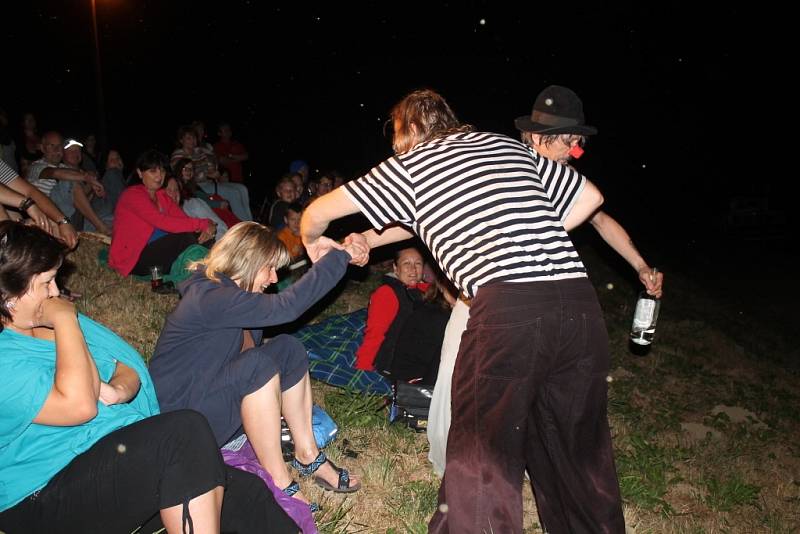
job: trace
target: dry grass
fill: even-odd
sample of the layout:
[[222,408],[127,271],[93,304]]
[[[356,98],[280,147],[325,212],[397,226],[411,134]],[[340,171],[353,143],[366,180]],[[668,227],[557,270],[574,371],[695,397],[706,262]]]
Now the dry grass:
[[[647,357],[631,356],[626,337],[635,288],[592,255],[591,251],[583,251],[607,317],[613,357],[609,409],[629,531],[635,533],[800,532],[800,392],[796,372],[787,371],[778,355],[797,351],[755,322],[710,300],[688,282],[671,274],[654,347]],[[435,505],[438,482],[427,461],[426,436],[386,424],[380,401],[351,394],[314,382],[315,400],[329,410],[341,427],[339,437],[330,448],[331,458],[362,476],[364,490],[350,497],[324,495],[306,484],[305,491],[324,505],[318,519],[322,532],[422,533]],[[148,284],[122,278],[96,264],[96,255],[102,245],[85,241],[72,257],[80,269],[69,281],[69,287],[84,294],[78,303],[80,310],[113,329],[149,358],[165,317],[178,299],[151,293]],[[347,284],[306,318],[312,319],[365,307],[379,277],[373,275]],[[530,490],[524,487],[526,532],[540,532]],[[737,422],[724,414],[714,415],[714,408],[720,405],[741,408],[753,414],[754,419]],[[681,429],[684,423],[703,424],[719,437],[692,437]]]

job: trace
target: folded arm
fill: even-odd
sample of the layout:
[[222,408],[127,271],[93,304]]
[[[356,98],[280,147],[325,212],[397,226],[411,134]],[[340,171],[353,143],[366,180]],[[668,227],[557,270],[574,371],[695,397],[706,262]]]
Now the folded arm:
[[188,216],[179,208],[164,194],[158,198],[165,210],[163,214],[151,201],[146,192],[140,191],[131,191],[128,195],[124,196],[121,202],[137,216],[159,229],[172,233],[187,232],[200,232],[209,227],[212,221],[208,219],[193,218]]
[[26,180],[18,176],[8,183],[8,187],[20,194],[31,198],[35,203],[37,209],[44,213],[45,216],[57,224],[58,235],[56,237],[63,239],[70,248],[74,248],[77,244],[78,238],[77,233],[72,225],[68,222],[60,223],[65,219],[64,215],[52,201],[51,199]]
[[82,333],[74,307],[71,303],[59,298],[49,298],[42,304],[41,326],[53,329],[56,347],[56,366],[53,386],[48,395],[42,408],[34,419],[34,423],[57,426],[71,426],[85,423],[96,416],[100,384],[98,372]]
[[118,361],[116,365],[115,371],[108,383],[102,382],[100,384],[99,400],[107,405],[125,403],[131,400],[137,393],[141,384],[139,377],[135,370],[128,366]]

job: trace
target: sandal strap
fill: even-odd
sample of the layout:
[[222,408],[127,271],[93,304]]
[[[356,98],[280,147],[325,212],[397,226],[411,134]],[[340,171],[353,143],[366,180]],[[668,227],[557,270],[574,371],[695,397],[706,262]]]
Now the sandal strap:
[[[292,481],[287,487],[281,490],[287,496],[291,497],[300,491],[300,487],[298,482]],[[321,508],[318,503],[314,502],[309,502],[308,507],[310,512],[313,513],[319,512]]]
[[304,464],[296,458],[293,459],[290,464],[293,468],[297,470],[300,475],[304,477],[308,477],[317,471],[321,465],[328,461],[327,457],[323,451],[320,451],[317,457],[309,464]]
[[350,484],[350,480],[349,471],[344,468],[340,468],[330,460],[326,460],[331,466],[338,474],[338,479],[337,488],[340,490],[345,490],[349,488]]
[[299,482],[293,481],[287,487],[281,490],[284,494],[290,497],[294,495],[300,491],[300,487],[298,483]]
[[337,470],[339,474],[338,485],[338,489],[343,490],[349,489],[350,484],[350,480],[349,473],[347,469],[342,468]]

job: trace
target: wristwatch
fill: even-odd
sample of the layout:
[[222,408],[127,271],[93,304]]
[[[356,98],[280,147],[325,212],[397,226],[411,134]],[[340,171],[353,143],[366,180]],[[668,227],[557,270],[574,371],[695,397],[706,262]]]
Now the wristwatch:
[[69,220],[66,216],[64,217],[58,221],[57,221],[59,225],[68,224],[71,222]]
[[25,197],[18,207],[19,211],[22,212],[26,212],[29,208],[35,204],[35,202],[32,198],[28,197]]

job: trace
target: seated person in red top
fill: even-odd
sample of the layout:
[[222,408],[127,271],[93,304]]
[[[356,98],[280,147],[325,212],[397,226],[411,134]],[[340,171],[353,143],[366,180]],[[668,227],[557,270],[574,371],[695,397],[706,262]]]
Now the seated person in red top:
[[393,272],[386,275],[383,283],[371,294],[364,339],[356,354],[355,368],[366,370],[376,370],[390,378],[405,381],[418,381],[424,384],[433,385],[436,378],[443,336],[449,313],[437,302],[438,290],[436,283],[422,282],[424,263],[422,255],[416,248],[405,248],[396,252]]
[[220,162],[229,172],[229,180],[236,183],[241,183],[244,181],[243,177],[242,162],[246,161],[250,158],[247,150],[239,141],[232,139],[232,129],[229,123],[223,122],[219,124],[218,131],[219,140],[214,146],[214,151]]
[[171,199],[162,187],[169,161],[165,155],[155,150],[148,150],[137,159],[136,172],[142,183],[126,188],[122,193],[115,209],[115,221],[109,255],[108,265],[124,276],[131,274],[146,276],[152,266],[158,265],[167,269],[186,248],[193,244],[207,244],[212,241],[216,231],[214,223],[210,219],[189,217]]

